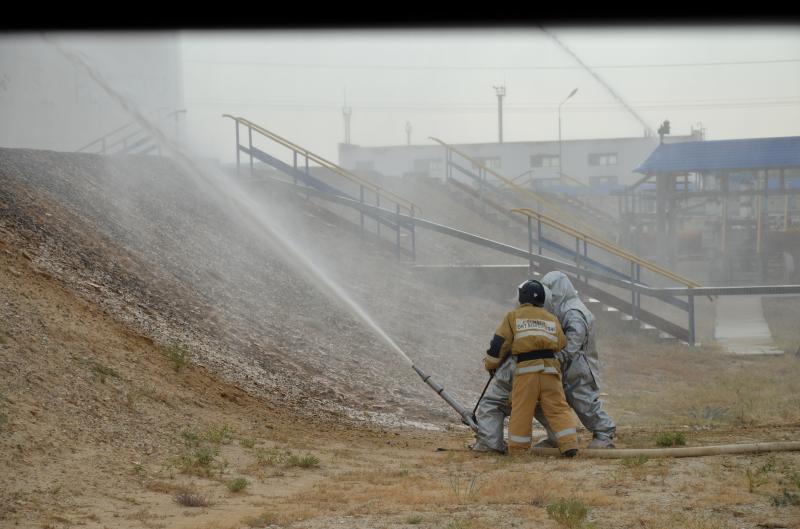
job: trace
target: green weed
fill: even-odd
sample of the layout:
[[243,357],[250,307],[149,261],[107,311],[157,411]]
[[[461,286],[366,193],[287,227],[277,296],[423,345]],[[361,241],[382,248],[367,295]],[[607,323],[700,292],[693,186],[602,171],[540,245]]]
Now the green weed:
[[661,432],[656,438],[656,445],[664,447],[673,447],[682,446],[686,445],[686,439],[684,434],[679,432]]
[[472,529],[474,526],[474,520],[463,518],[465,519],[459,519],[453,520],[447,525],[447,529]]
[[239,492],[243,490],[248,485],[248,481],[243,477],[239,477],[229,482],[227,486],[228,490],[233,493]]
[[225,424],[218,428],[213,428],[209,430],[205,435],[205,439],[209,442],[213,444],[230,444],[232,441],[232,431],[228,425]]
[[646,463],[649,459],[647,456],[643,455],[632,457],[626,457],[620,460],[622,465],[628,468],[635,468],[640,467]]
[[225,466],[215,461],[217,454],[216,449],[206,446],[199,446],[186,452],[179,457],[178,466],[183,473],[192,474],[209,477],[216,467]]
[[308,454],[301,456],[294,454],[290,451],[281,451],[277,449],[261,449],[256,451],[256,461],[259,466],[275,466],[292,467],[309,468],[318,467],[320,463],[320,459],[314,455]]
[[480,491],[484,484],[480,482],[480,474],[473,472],[463,472],[459,470],[454,470],[448,469],[448,482],[450,489],[457,501],[461,502],[474,500],[479,495]]
[[308,454],[303,456],[299,456],[292,454],[294,455],[290,455],[285,464],[290,467],[311,468],[318,467],[320,463],[320,459],[315,456]]
[[200,442],[200,438],[195,432],[189,431],[182,432],[182,436],[187,447],[194,447],[198,446]]
[[751,468],[747,468],[745,473],[748,482],[748,486],[749,492],[753,493],[761,486],[765,484],[769,481],[768,478],[762,476],[758,470],[753,471]]
[[580,501],[576,499],[563,499],[551,503],[545,508],[549,517],[561,525],[573,529],[582,527],[590,510]]
[[90,370],[101,383],[105,383],[107,377],[111,377],[117,379],[121,379],[121,376],[116,371],[112,369],[102,365],[96,362],[90,362]]
[[191,353],[185,346],[178,344],[173,344],[168,346],[164,349],[170,362],[172,362],[175,373],[179,372],[190,363],[191,357]]
[[788,491],[784,488],[782,496],[771,496],[772,504],[777,507],[794,506],[800,506],[800,494],[793,493]]
[[420,515],[415,515],[407,518],[406,518],[405,522],[406,524],[415,525],[419,524],[423,521],[423,517]]

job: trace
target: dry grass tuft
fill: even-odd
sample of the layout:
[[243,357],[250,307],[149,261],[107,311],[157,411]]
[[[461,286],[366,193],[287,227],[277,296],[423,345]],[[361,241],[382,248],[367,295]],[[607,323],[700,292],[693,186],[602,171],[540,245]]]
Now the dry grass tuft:
[[204,496],[192,491],[182,491],[175,495],[174,500],[181,505],[188,507],[208,507],[210,504],[209,500]]

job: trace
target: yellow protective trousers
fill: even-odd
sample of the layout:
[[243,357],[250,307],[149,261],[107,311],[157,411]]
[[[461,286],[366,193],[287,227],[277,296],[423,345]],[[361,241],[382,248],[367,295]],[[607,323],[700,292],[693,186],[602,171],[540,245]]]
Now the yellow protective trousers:
[[540,364],[518,367],[514,376],[512,389],[508,447],[510,453],[529,450],[532,440],[532,422],[537,403],[541,403],[541,407],[546,419],[555,433],[561,454],[570,449],[577,449],[577,435],[575,419],[567,402],[558,372],[553,373],[554,369]]

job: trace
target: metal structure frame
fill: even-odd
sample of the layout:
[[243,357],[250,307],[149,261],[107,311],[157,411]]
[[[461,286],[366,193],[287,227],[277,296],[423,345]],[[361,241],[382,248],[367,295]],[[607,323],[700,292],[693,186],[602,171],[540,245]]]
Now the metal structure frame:
[[[794,227],[791,220],[792,212],[789,207],[789,197],[800,195],[800,189],[787,187],[785,171],[790,167],[780,168],[742,169],[755,175],[758,188],[750,190],[731,190],[730,176],[741,171],[727,170],[718,172],[719,189],[709,190],[691,190],[689,183],[689,174],[702,174],[706,171],[671,173],[648,173],[641,179],[621,192],[617,192],[620,219],[626,224],[634,227],[634,232],[625,235],[629,238],[631,247],[638,249],[642,235],[642,226],[654,224],[657,241],[657,259],[673,267],[679,256],[677,242],[680,217],[699,207],[704,207],[707,200],[713,200],[721,204],[718,216],[717,240],[719,253],[725,256],[731,247],[731,230],[734,225],[745,225],[755,230],[754,244],[751,252],[764,260],[766,250],[764,242],[770,232],[788,231]],[[731,220],[732,201],[742,197],[753,197],[754,211],[752,220]],[[783,229],[769,230],[769,198],[784,196],[783,210],[772,216],[783,217]],[[655,178],[655,190],[645,190],[640,187],[644,184],[649,183]],[[770,189],[769,183],[775,179],[779,181],[778,189]],[[766,280],[763,266],[761,280]],[[692,200],[700,202],[691,206]],[[654,204],[655,212],[649,211]]]

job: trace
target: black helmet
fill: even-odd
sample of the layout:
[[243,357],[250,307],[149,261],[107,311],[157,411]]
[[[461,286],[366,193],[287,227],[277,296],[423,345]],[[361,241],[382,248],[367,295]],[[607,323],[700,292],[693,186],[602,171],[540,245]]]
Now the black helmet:
[[543,306],[546,296],[544,286],[538,281],[529,279],[525,281],[518,286],[519,298],[519,304],[529,303],[539,307]]

